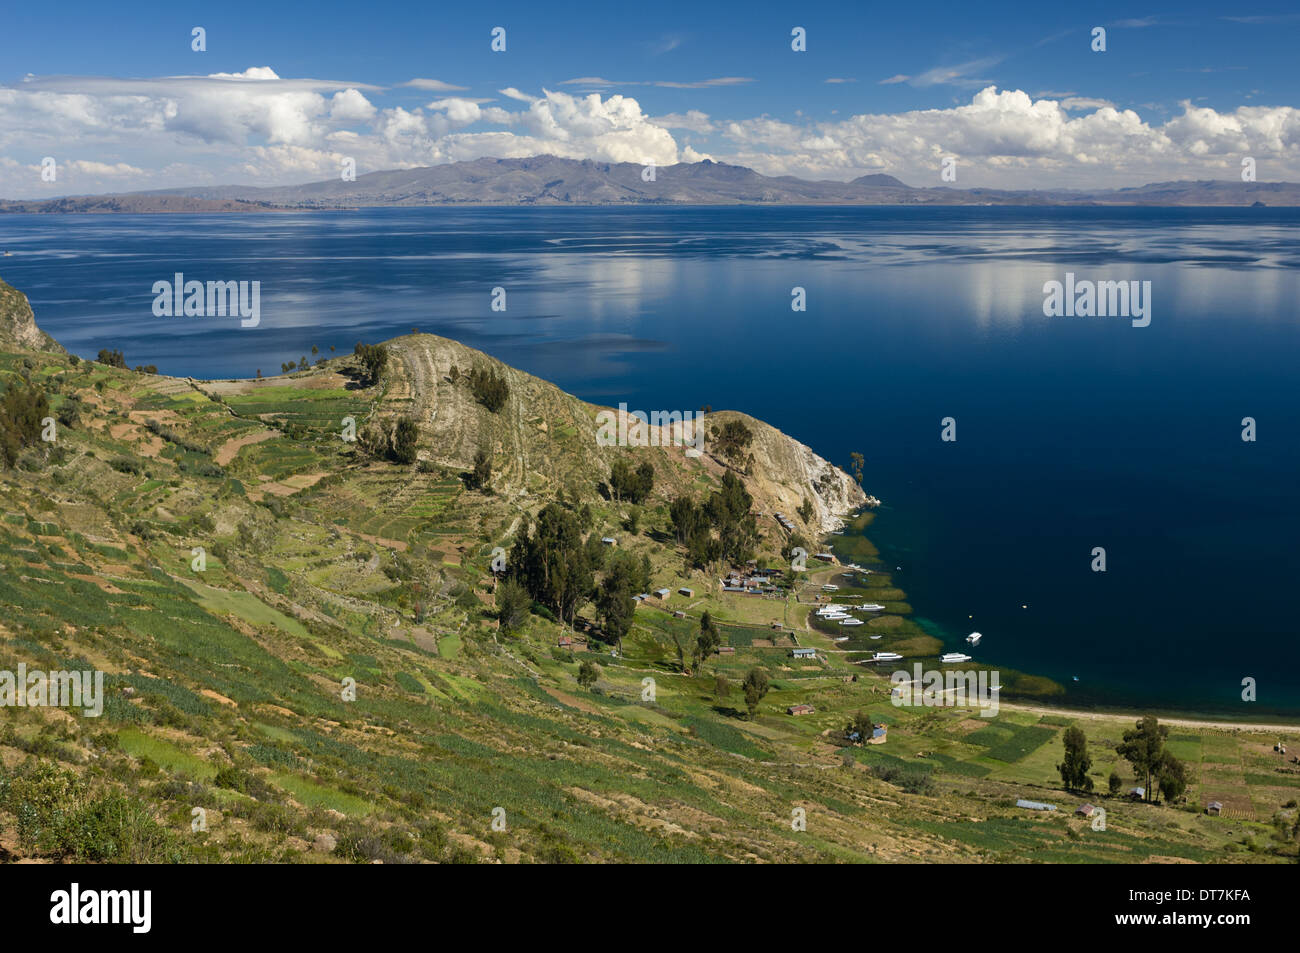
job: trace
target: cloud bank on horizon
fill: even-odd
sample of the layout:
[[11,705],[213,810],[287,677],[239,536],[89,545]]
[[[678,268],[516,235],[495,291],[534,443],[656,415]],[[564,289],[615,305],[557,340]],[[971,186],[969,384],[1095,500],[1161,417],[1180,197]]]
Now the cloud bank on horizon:
[[[694,77],[577,75],[569,56],[551,58],[550,77],[537,80],[536,62],[521,60],[515,85],[486,81],[474,71],[366,82],[283,76],[271,65],[149,78],[30,74],[0,85],[0,198],[25,198],[217,184],[280,185],[332,178],[349,159],[358,173],[432,165],[484,157],[515,158],[536,155],[665,166],[708,158],[751,167],[764,174],[841,180],[884,172],[915,186],[939,185],[944,158],[957,159],[959,188],[1107,188],[1174,179],[1237,179],[1243,157],[1256,160],[1259,180],[1300,180],[1300,108],[1254,101],[1271,94],[1252,88],[1236,104],[1224,101],[1231,88],[1219,86],[1216,106],[1190,94],[1164,103],[1123,101],[1104,83],[1059,89],[1030,86],[1012,53],[946,57],[946,65],[918,65],[907,73],[883,68],[874,76],[826,72],[795,106],[787,82],[766,78],[763,63],[787,64],[800,55],[783,36],[750,70]],[[654,70],[693,47],[685,32],[637,41]],[[1275,32],[1300,28],[1300,23],[1242,14],[1233,24]],[[1077,27],[1024,45],[1030,50],[1056,43],[1088,43]],[[1160,17],[1116,21],[1111,29],[1150,32]],[[1220,67],[1165,66],[1164,74],[1213,75]],[[59,163],[56,182],[41,178],[46,155]],[[226,63],[195,54],[192,63]],[[1189,93],[1202,89],[1197,80],[1184,80]],[[496,62],[511,76],[508,53]],[[1036,66],[1043,79],[1059,78]]]

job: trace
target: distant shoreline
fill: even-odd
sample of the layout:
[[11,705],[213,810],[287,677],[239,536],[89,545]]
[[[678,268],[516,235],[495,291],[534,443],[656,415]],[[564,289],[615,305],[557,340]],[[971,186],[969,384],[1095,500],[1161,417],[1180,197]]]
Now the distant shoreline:
[[363,174],[288,185],[195,185],[117,193],[68,195],[52,198],[0,199],[0,211],[148,214],[155,211],[236,211],[345,210],[386,207],[802,207],[1185,207],[1300,207],[1300,182],[1181,179],[1118,187],[1012,189],[988,187],[959,188],[954,185],[912,186],[889,174],[875,173],[845,181],[764,175],[750,168],[706,159],[660,167],[648,178],[641,163],[565,159],[551,154],[519,158],[488,157],[425,167],[369,171]]

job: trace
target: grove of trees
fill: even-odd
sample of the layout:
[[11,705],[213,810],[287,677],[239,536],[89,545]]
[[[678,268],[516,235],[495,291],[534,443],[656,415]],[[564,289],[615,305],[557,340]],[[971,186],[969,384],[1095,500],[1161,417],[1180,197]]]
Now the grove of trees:
[[723,475],[720,487],[701,503],[687,493],[670,502],[669,515],[674,535],[687,549],[688,562],[694,567],[704,568],[723,560],[743,562],[751,558],[757,545],[758,533],[756,521],[752,511],[753,500],[739,476],[729,471]]

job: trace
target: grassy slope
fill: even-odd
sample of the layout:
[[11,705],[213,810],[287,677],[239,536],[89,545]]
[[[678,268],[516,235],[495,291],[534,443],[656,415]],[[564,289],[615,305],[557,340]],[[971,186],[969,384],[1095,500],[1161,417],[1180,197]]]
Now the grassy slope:
[[[1067,816],[1078,800],[1055,789],[1064,719],[1008,710],[992,721],[954,710],[902,710],[889,705],[889,684],[831,651],[809,664],[768,643],[773,620],[796,629],[802,644],[832,649],[828,636],[806,629],[806,605],[722,594],[704,575],[683,576],[681,555],[666,543],[666,496],[678,487],[706,488],[722,471],[715,461],[653,450],[658,485],[635,536],[618,526],[626,509],[593,493],[610,457],[590,440],[592,408],[512,370],[510,405],[491,416],[447,377],[447,367],[489,359],[441,339],[404,338],[394,345],[394,372],[383,388],[348,389],[342,361],[274,381],[195,385],[46,354],[0,354],[0,378],[24,372],[48,386],[54,407],[75,391],[94,409],[78,427],[62,429],[52,457],[32,452],[17,470],[0,472],[0,669],[98,667],[108,672],[106,714],[96,721],[48,709],[0,709],[0,762],[10,771],[31,755],[65,764],[97,790],[127,790],[176,836],[169,855],[192,859],[337,859],[311,845],[322,833],[361,846],[353,857],[436,859],[703,861],[1102,861],[1267,859],[1272,819],[1300,794],[1300,774],[1271,752],[1272,736],[1176,728],[1173,744],[1193,768],[1192,806],[1211,795],[1228,802],[1235,816],[1213,819],[1191,810],[1107,801],[1107,832]],[[499,636],[491,619],[488,553],[558,489],[579,493],[597,512],[596,532],[652,557],[656,585],[696,589],[667,603],[692,617],[683,623],[661,607],[643,607],[620,660],[603,653],[595,692],[577,686],[575,656],[556,648],[557,627],[536,616],[520,636]],[[402,411],[423,421],[421,466],[365,463],[336,434],[342,416],[386,418]],[[701,678],[677,672],[670,631],[690,632],[704,608],[721,619],[736,653],[707,663]],[[888,607],[881,640],[850,644],[923,655],[936,647],[909,619],[905,596],[878,573],[866,590]],[[739,716],[739,690],[715,697],[715,673],[737,681],[755,664],[768,670],[774,686],[753,722]],[[864,708],[891,724],[887,745],[843,750],[831,742],[851,714]],[[763,453],[754,482],[759,512],[793,508],[774,453]],[[1125,721],[1079,720],[1091,743],[1100,788]],[[493,450],[497,494],[466,493],[457,476],[480,445]],[[22,857],[13,817],[0,813],[0,851]],[[1059,804],[1058,816],[1030,815],[1012,806],[1020,795]],[[764,560],[775,564],[781,539],[767,518]],[[190,810],[208,810],[208,832],[190,833]],[[795,719],[783,713],[794,702],[812,702],[817,713]],[[163,423],[184,446],[150,433],[147,420]],[[357,701],[340,700],[341,681],[356,679]],[[807,809],[807,831],[792,830],[793,808]],[[505,809],[506,831],[492,831],[492,810]],[[205,571],[191,569],[194,548],[205,550]],[[656,700],[642,701],[645,678],[655,679]]]

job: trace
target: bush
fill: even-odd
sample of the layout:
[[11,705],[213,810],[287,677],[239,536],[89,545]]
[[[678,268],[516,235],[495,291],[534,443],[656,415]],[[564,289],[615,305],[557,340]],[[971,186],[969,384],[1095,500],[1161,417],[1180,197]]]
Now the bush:
[[144,469],[140,462],[132,458],[126,457],[117,457],[110,461],[110,465],[114,469],[125,474],[140,475],[144,474]]

